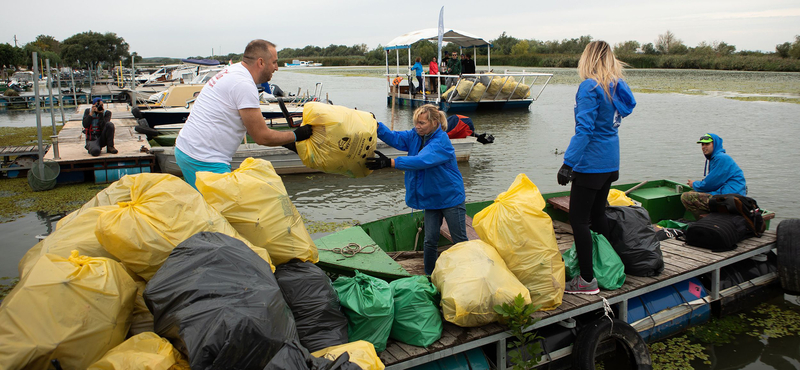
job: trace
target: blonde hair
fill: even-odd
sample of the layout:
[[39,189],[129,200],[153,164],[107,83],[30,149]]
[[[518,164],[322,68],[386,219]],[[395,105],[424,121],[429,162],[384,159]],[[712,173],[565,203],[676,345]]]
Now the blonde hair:
[[605,92],[608,99],[611,100],[610,89],[611,83],[615,83],[620,79],[624,79],[623,69],[629,65],[618,60],[615,56],[609,44],[604,41],[593,41],[587,45],[578,63],[578,73],[582,79],[594,79]]
[[413,122],[417,122],[420,115],[425,114],[428,121],[438,123],[440,127],[443,131],[447,131],[447,121],[445,113],[439,110],[438,107],[432,104],[426,104],[421,106],[414,111],[413,118]]

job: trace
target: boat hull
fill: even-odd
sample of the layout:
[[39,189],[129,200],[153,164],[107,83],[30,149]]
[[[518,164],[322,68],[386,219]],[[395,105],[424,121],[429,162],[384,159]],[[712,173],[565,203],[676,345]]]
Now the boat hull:
[[[268,147],[255,144],[241,144],[231,160],[231,169],[237,169],[244,160],[251,157],[270,161],[278,174],[312,173],[320,171],[305,166],[299,156],[295,153],[282,147]],[[152,147],[150,150],[155,156],[161,172],[168,173],[178,176],[182,176],[181,170],[175,162],[174,147]],[[473,145],[478,141],[473,137],[451,140],[455,149],[457,161],[469,161]],[[378,142],[376,149],[392,159],[406,154],[406,152],[397,150],[382,142]]]

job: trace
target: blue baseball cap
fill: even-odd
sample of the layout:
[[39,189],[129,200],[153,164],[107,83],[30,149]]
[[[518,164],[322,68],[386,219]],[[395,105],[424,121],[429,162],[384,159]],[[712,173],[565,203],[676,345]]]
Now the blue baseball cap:
[[92,104],[96,104],[98,102],[102,102],[102,98],[98,97],[97,97],[92,100]]

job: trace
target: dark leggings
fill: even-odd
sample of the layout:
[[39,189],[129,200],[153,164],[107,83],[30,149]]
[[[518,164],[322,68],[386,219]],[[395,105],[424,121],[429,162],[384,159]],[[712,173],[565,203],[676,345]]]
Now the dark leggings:
[[599,189],[593,189],[572,183],[570,195],[569,210],[569,220],[572,227],[581,277],[589,283],[594,278],[592,257],[593,245],[590,230],[608,237],[609,232],[608,222],[605,211],[609,191],[612,182],[616,180],[616,176],[609,176]]

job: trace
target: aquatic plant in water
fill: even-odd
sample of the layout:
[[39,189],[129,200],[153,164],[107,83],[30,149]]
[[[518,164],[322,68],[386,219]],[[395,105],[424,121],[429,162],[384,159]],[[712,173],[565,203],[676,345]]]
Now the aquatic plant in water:
[[711,363],[705,348],[702,344],[693,343],[688,339],[686,335],[682,336],[668,339],[664,341],[653,343],[649,345],[653,367],[654,370],[688,370],[695,369],[691,366],[691,362],[698,359],[703,361],[706,365]]
[[786,309],[782,309],[775,305],[765,303],[758,306],[752,311],[755,317],[749,316],[747,319],[753,329],[747,334],[758,337],[779,338],[781,337],[796,335],[800,334],[800,313]]
[[29,186],[26,178],[16,178],[14,179],[1,179],[0,184],[0,223],[12,221],[25,214],[35,212],[44,212],[48,214],[53,214],[72,211],[82,206],[100,191],[108,186],[108,184],[97,184],[89,183],[58,185],[54,189],[42,192],[33,192]]
[[19,278],[4,277],[0,277],[0,301],[2,301],[11,291],[19,281]]

